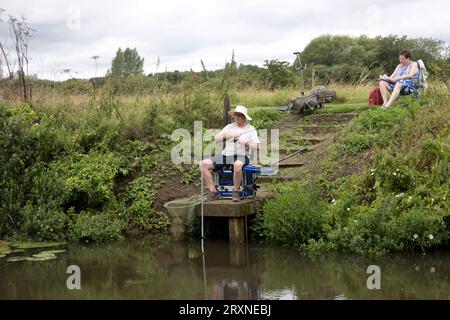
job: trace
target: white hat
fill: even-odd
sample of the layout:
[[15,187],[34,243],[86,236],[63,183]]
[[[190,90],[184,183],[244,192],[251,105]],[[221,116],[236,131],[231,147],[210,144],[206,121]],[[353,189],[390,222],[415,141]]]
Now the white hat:
[[241,105],[237,105],[234,111],[228,111],[229,115],[234,116],[234,113],[238,113],[243,114],[248,121],[252,120],[252,118],[248,115],[246,107]]

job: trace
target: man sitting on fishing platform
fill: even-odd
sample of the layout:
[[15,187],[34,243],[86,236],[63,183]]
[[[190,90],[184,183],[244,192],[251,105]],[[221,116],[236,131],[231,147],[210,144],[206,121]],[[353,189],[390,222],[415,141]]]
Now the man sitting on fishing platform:
[[218,197],[218,193],[216,189],[211,171],[213,170],[217,171],[222,169],[225,166],[233,168],[233,190],[232,201],[236,202],[240,202],[240,195],[239,191],[243,177],[243,167],[249,164],[249,160],[250,150],[259,150],[260,142],[256,129],[248,123],[252,118],[248,115],[246,106],[236,106],[235,110],[228,113],[234,118],[234,122],[225,126],[215,137],[216,143],[226,141],[225,147],[220,155],[205,159],[200,162],[200,169],[202,173],[209,192],[204,201],[212,201]]

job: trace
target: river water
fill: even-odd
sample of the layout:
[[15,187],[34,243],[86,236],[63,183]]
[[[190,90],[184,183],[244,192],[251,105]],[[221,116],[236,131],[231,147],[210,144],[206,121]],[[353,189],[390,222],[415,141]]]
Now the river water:
[[[355,255],[331,254],[309,257],[292,248],[253,243],[241,246],[231,246],[227,241],[209,240],[205,241],[205,255],[202,256],[200,242],[178,243],[147,238],[104,244],[70,244],[66,246],[67,252],[58,254],[57,260],[8,262],[5,258],[0,258],[0,299],[233,299],[450,299],[450,252],[437,252],[426,254],[398,254],[385,257],[364,257]],[[66,283],[69,276],[66,272],[69,265],[80,266],[80,289],[69,290]],[[368,289],[367,280],[372,275],[366,272],[369,265],[375,265],[380,268],[379,289]]]

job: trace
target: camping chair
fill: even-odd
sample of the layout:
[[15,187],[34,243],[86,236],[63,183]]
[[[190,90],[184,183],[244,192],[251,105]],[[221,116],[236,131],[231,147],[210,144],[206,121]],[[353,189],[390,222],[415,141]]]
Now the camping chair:
[[428,88],[427,79],[428,74],[424,63],[420,58],[417,62],[419,70],[419,74],[418,77],[416,77],[412,78],[409,84],[402,90],[401,94],[404,95],[412,94],[417,98],[421,92],[425,91]]

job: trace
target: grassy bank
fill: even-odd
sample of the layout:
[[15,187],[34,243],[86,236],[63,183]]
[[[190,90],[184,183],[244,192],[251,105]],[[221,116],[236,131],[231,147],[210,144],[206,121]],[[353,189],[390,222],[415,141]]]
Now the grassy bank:
[[[301,181],[280,184],[276,187],[277,195],[264,206],[263,212],[258,216],[255,230],[264,238],[282,243],[292,244],[307,251],[336,250],[368,254],[383,254],[387,252],[417,250],[425,251],[449,245],[450,215],[450,129],[450,95],[444,87],[435,86],[419,99],[404,96],[391,109],[384,111],[379,108],[362,112],[351,124],[336,135],[336,140],[323,158],[306,175]],[[345,104],[323,109],[328,112],[334,108],[346,109]]]
[[[198,182],[199,174],[196,165],[174,165],[169,158],[174,143],[169,136],[175,128],[185,128],[192,132],[194,121],[202,119],[204,128],[220,128],[222,121],[223,94],[218,90],[212,90],[199,84],[186,84],[185,90],[179,92],[135,95],[116,95],[107,87],[85,94],[63,94],[55,92],[36,92],[31,105],[10,101],[0,102],[0,139],[2,146],[0,157],[0,169],[2,173],[0,184],[0,239],[71,240],[105,241],[119,239],[129,232],[167,232],[169,220],[162,206],[165,201],[199,192],[194,182]],[[240,100],[252,107],[250,113],[256,119],[253,123],[257,128],[267,127],[281,116],[279,112],[265,108],[288,97],[290,91],[266,92],[255,89],[230,94],[233,104]]]

